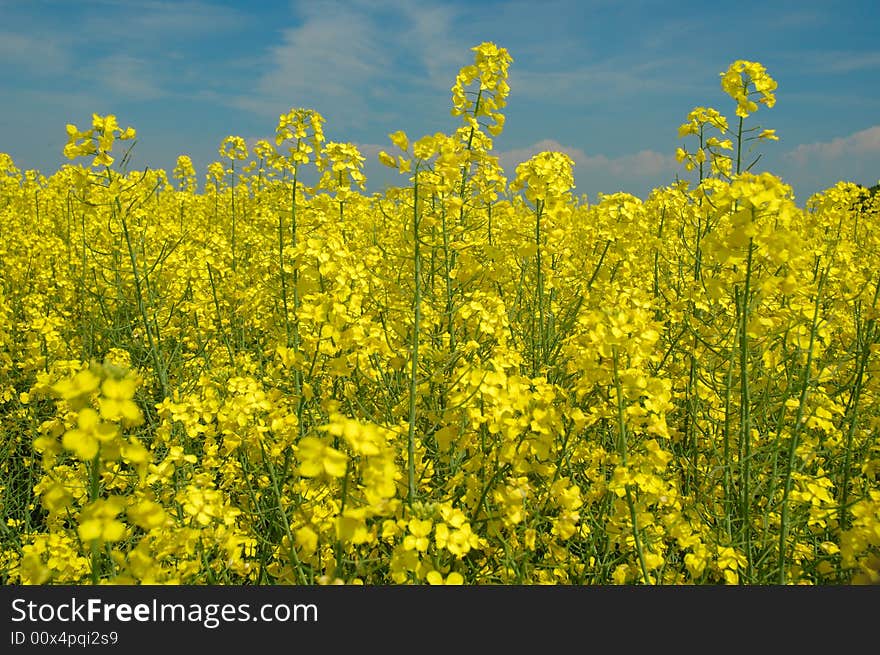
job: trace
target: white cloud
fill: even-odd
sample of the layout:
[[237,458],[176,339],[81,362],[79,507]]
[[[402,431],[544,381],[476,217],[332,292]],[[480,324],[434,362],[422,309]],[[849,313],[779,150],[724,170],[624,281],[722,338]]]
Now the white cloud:
[[824,142],[816,142],[808,144],[803,144],[786,154],[787,158],[801,165],[814,160],[831,160],[860,155],[880,154],[880,124],[844,137],[840,137]]
[[[880,50],[868,50],[864,51],[848,50],[837,50],[810,48],[806,49],[800,48],[795,50],[784,50],[776,54],[777,59],[800,71],[810,71],[811,74],[827,77],[880,70]],[[825,98],[836,103],[845,102],[850,103],[850,99],[836,92],[832,94],[824,94]],[[874,99],[877,93],[870,93],[870,84],[867,88],[862,87],[861,99]],[[820,94],[806,91],[802,92],[804,98],[821,98]],[[790,102],[793,94],[785,93]]]
[[610,160],[612,171],[618,174],[629,173],[636,176],[654,176],[675,171],[680,165],[673,155],[667,155],[651,150],[643,150],[633,154]]
[[553,139],[545,139],[524,148],[515,149],[496,153],[499,158],[499,162],[507,174],[512,177],[515,173],[516,166],[543,152],[560,152],[569,156],[578,166],[588,161],[589,157],[580,149],[563,145]]
[[[280,30],[280,40],[265,49],[259,75],[252,89],[230,101],[234,106],[273,118],[292,107],[304,107],[317,110],[335,127],[350,127],[385,119],[396,119],[417,101],[422,101],[425,94],[447,93],[459,68],[469,62],[471,44],[463,43],[454,28],[459,9],[427,2],[416,5],[402,0],[351,1],[318,0],[297,6],[299,23]],[[401,70],[401,62],[407,62],[406,70]]]
[[[270,119],[294,106],[312,108],[323,114],[333,128],[349,128],[379,122],[394,124],[415,106],[423,117],[427,109],[449,101],[450,88],[459,69],[473,61],[471,49],[484,38],[491,41],[513,18],[513,9],[500,18],[498,30],[479,30],[486,36],[474,39],[473,17],[481,15],[464,5],[451,5],[429,0],[413,4],[410,0],[317,0],[296,5],[296,23],[283,25],[263,51],[258,73],[251,88],[226,102]],[[579,45],[565,35],[541,46],[545,61],[540,70],[530,69],[528,57],[510,67],[510,83],[513,98],[577,106],[588,104],[615,106],[621,98],[695,88],[695,70],[706,66],[701,61],[676,55],[640,61],[631,53],[603,58],[599,64],[586,63],[572,51]],[[503,39],[493,39],[503,46]]]
[[22,68],[30,73],[41,74],[53,74],[62,73],[67,69],[70,58],[69,54],[56,38],[49,39],[31,36],[19,33],[5,32],[0,32],[0,58],[9,65],[14,65]]
[[366,158],[366,163],[373,163],[377,161],[378,153],[381,151],[388,151],[393,148],[389,145],[370,144],[368,143],[357,143],[356,146],[362,156]]
[[[195,0],[174,2],[151,0],[135,2],[130,0],[125,3],[103,3],[110,7],[110,11],[101,11],[87,16],[84,21],[85,33],[92,37],[96,36],[112,37],[154,42],[179,36],[183,34],[192,34],[201,36],[237,29],[248,16],[234,9]],[[116,10],[123,10],[120,15]]]
[[255,92],[235,99],[232,104],[258,113],[275,117],[293,107],[313,108],[324,115],[329,106],[345,106],[350,114],[366,111],[361,92],[383,74],[390,66],[387,51],[382,48],[373,28],[370,24],[351,12],[341,14],[313,12],[309,14],[300,26],[283,30],[281,42],[268,50],[268,70],[258,78]]
[[274,147],[275,145],[274,135],[266,135],[262,136],[255,136],[243,137],[249,154],[252,156],[254,155],[254,149],[259,141],[265,141]]
[[816,72],[827,73],[846,73],[863,70],[875,70],[880,68],[880,52],[876,51],[870,52],[839,52],[833,51],[829,52],[816,53],[814,68]]
[[464,63],[462,58],[471,55],[469,49],[477,44],[467,43],[456,35],[454,23],[457,13],[448,6],[435,6],[404,0],[392,3],[409,26],[401,35],[402,45],[417,57],[426,73],[429,84],[443,88],[451,87],[454,75]]
[[97,80],[113,93],[127,100],[146,100],[153,99],[163,96],[164,92],[161,88],[148,62],[125,54],[120,54],[100,60],[95,66],[94,72]]
[[552,139],[545,139],[525,148],[510,150],[498,153],[501,165],[508,174],[512,176],[517,165],[544,151],[561,152],[570,156],[575,164],[575,176],[578,170],[585,170],[610,174],[614,176],[650,177],[673,173],[678,165],[675,157],[650,150],[643,150],[633,154],[610,158],[605,155],[589,155],[581,149],[564,145]]
[[677,57],[655,58],[648,61],[638,61],[631,57],[616,57],[606,59],[597,64],[553,70],[531,70],[515,67],[511,69],[510,82],[512,93],[519,97],[538,99],[543,103],[563,103],[567,106],[596,105],[606,107],[613,107],[625,99],[642,98],[652,94],[680,93],[704,90],[707,77],[707,62]]

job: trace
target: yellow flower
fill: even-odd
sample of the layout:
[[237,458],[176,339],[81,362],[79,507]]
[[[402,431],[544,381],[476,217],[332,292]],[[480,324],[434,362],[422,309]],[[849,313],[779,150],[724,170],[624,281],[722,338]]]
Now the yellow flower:
[[[759,63],[742,60],[738,60],[731,64],[727,71],[721,74],[722,81],[721,85],[723,90],[737,102],[736,115],[744,118],[757,109],[757,104],[748,97],[754,93],[758,93],[763,97],[758,101],[770,108],[775,105],[775,96],[772,92],[777,88],[777,83],[766,73],[766,69]],[[754,85],[756,91],[750,92],[749,85]]]
[[428,519],[422,520],[414,518],[409,521],[408,526],[410,534],[405,537],[403,544],[407,550],[416,550],[422,552],[426,552],[430,544],[429,537],[433,525],[432,521]]
[[73,451],[81,460],[90,461],[97,455],[100,443],[106,443],[112,440],[117,436],[118,428],[111,423],[102,422],[97,412],[90,408],[85,408],[79,412],[77,423],[78,427],[65,433],[62,439],[62,445],[67,449]]
[[409,146],[409,141],[407,135],[402,131],[397,131],[388,135],[390,139],[401,151],[406,152]]
[[191,485],[182,496],[184,500],[183,508],[186,513],[194,518],[197,523],[202,526],[207,526],[217,515],[217,508],[214,503],[214,495],[208,490],[198,488]]
[[377,455],[381,452],[379,446],[383,444],[384,439],[375,425],[368,423],[364,423],[338,414],[330,416],[331,422],[327,425],[320,428],[333,436],[342,436],[355,453],[362,455]]
[[103,418],[114,421],[120,420],[126,425],[136,425],[142,423],[143,419],[139,408],[133,401],[137,381],[131,378],[118,379],[108,378],[102,384],[102,396],[99,400],[100,411]]
[[40,554],[36,552],[26,552],[32,549],[31,545],[23,548],[25,552],[21,559],[19,567],[19,576],[23,584],[42,585],[50,580],[52,573],[42,560]]
[[305,556],[309,556],[316,551],[318,544],[318,535],[310,526],[305,526],[294,531],[294,538],[296,543],[300,548]]
[[684,560],[685,566],[694,580],[700,579],[704,572],[711,558],[711,554],[708,548],[702,544],[696,544],[693,548],[693,552],[686,554]]
[[335,526],[337,539],[356,545],[370,542],[373,538],[372,532],[365,522],[366,512],[365,508],[357,509],[346,509],[342,515],[336,517]]
[[108,499],[100,499],[93,502],[84,508],[80,516],[80,523],[78,529],[78,534],[83,541],[113,542],[121,540],[125,533],[125,524],[115,518],[121,512],[124,506],[124,501],[116,496]]
[[428,135],[421,138],[413,144],[413,154],[418,158],[424,160],[429,159],[438,152],[442,144],[445,140],[445,136],[441,134],[432,135]]
[[378,158],[380,162],[385,166],[392,168],[397,168],[397,163],[395,159],[385,151],[380,151],[378,154]]
[[52,514],[56,514],[65,510],[72,504],[73,498],[71,494],[63,484],[55,482],[44,491],[41,496],[41,500],[44,507]]
[[316,477],[325,473],[333,477],[343,477],[346,472],[348,459],[345,454],[327,445],[318,437],[302,437],[297,446],[297,452],[300,460],[299,473],[305,477]]
[[426,581],[431,585],[464,585],[464,578],[459,572],[450,572],[445,579],[441,573],[435,570],[432,570],[426,574]]
[[70,402],[74,401],[90,394],[98,388],[102,379],[88,368],[79,372],[70,379],[62,379],[51,388],[64,399]]
[[223,157],[232,160],[243,160],[248,157],[248,153],[246,143],[242,137],[236,136],[228,136],[223,141],[219,149],[219,154]]
[[161,504],[148,499],[144,499],[131,507],[127,510],[127,514],[130,520],[138,526],[145,530],[149,530],[162,525],[166,522],[168,516]]
[[476,535],[471,531],[471,527],[469,523],[464,523],[458,528],[451,529],[447,523],[441,523],[436,526],[435,533],[435,541],[438,548],[444,548],[461,560],[472,548],[479,546],[479,541]]

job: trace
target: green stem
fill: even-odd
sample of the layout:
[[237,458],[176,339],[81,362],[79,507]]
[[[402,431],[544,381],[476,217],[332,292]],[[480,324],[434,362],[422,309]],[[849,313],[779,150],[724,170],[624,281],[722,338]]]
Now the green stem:
[[231,185],[231,243],[232,265],[232,270],[236,271],[237,266],[236,251],[236,223],[235,200],[235,170],[234,159],[232,162]]
[[290,348],[291,342],[291,329],[289,317],[287,283],[284,262],[284,246],[285,242],[284,225],[284,214],[279,211],[278,224],[278,241],[279,263],[282,303],[284,317],[285,337],[285,345]]
[[[154,337],[152,328],[147,313],[145,304],[141,278],[135,253],[133,249],[128,226],[125,216],[121,215],[120,220],[122,225],[135,285],[135,289],[138,308],[142,321],[150,352],[152,356],[155,370],[160,385],[160,389],[163,399],[169,395],[169,387],[166,370],[163,361],[164,357],[160,350],[160,345]],[[116,202],[117,211],[119,208],[119,201],[117,197]]]
[[830,266],[826,267],[823,271],[818,283],[811,326],[810,337],[806,363],[802,376],[799,401],[796,417],[789,447],[788,458],[785,474],[785,482],[782,499],[781,520],[778,550],[778,583],[782,585],[786,584],[786,545],[789,529],[789,507],[788,500],[792,485],[792,475],[794,468],[799,436],[806,406],[806,398],[809,385],[814,346],[817,328],[821,296]]
[[744,119],[741,115],[738,122],[737,143],[736,175],[739,175],[741,167],[742,141],[743,127],[743,123]]
[[[538,327],[537,341],[533,346],[537,351],[537,364],[543,366],[545,362],[545,346],[546,342],[545,325],[544,296],[544,280],[542,262],[542,244],[541,221],[544,205],[544,201],[537,199],[535,217],[536,271],[536,281],[538,304]],[[533,375],[538,375],[538,368],[536,365]]]
[[[618,440],[618,449],[623,467],[628,467],[626,429],[623,395],[619,372],[619,356],[617,346],[613,345],[614,380],[617,398]],[[631,485],[627,484],[625,488],[627,503],[629,508],[632,525],[634,541],[644,583],[651,584],[645,561],[639,534],[638,518],[632,491]]]
[[[295,264],[292,271],[293,301],[294,316],[293,321],[293,348],[295,353],[299,353],[301,342],[298,311],[300,306],[299,287],[299,265]],[[303,374],[298,364],[294,370],[294,379],[295,391],[299,399],[297,406],[298,431],[300,438],[304,434],[303,417],[305,402],[303,395]],[[291,246],[295,250],[298,244],[297,227],[297,200],[296,196],[298,183],[298,168],[294,166],[291,194]]]
[[[91,462],[89,473],[89,500],[90,504],[97,500],[100,493],[100,449]],[[91,578],[93,585],[98,585],[100,580],[100,566],[99,557],[98,540],[92,540],[90,544]]]
[[411,341],[411,348],[412,352],[409,397],[408,446],[408,502],[411,506],[416,497],[415,474],[415,440],[416,404],[418,365],[419,332],[421,316],[421,263],[419,230],[420,220],[418,208],[418,164],[415,171],[413,214],[413,229],[414,249],[413,253],[414,275],[414,318]]
[[[733,374],[735,365],[736,349],[731,345],[727,372],[725,382],[723,437],[723,464],[725,520],[728,542],[732,539],[733,530],[731,523],[734,499],[732,476],[732,464],[730,451],[731,431]],[[736,330],[733,341],[735,344],[739,339],[739,323],[737,323]]]
[[217,318],[217,325],[223,339],[227,352],[230,367],[234,367],[234,356],[230,341],[223,326],[219,302],[217,294],[215,282],[211,265],[208,262],[207,266]]
[[751,290],[751,280],[754,245],[751,237],[748,246],[747,267],[743,294],[740,306],[740,392],[741,428],[740,432],[742,459],[742,495],[743,535],[745,543],[748,581],[752,579],[753,562],[752,561],[750,508],[751,504],[750,475],[751,453],[751,406],[748,360],[748,351],[749,347],[747,331],[748,327]]
[[273,463],[267,455],[263,441],[259,440],[263,459],[271,482],[283,528],[288,540],[290,557],[301,584],[308,584],[308,580],[306,576],[301,563],[296,552],[294,537],[292,533],[286,511],[282,504],[282,497],[281,488],[278,481]]
[[[875,331],[876,319],[871,318],[868,322],[863,334],[863,345],[859,354],[856,376],[846,414],[848,425],[844,454],[843,479],[840,488],[839,520],[841,525],[845,530],[848,526],[849,522],[845,512],[848,501],[850,473],[850,465],[852,453],[852,444],[858,417],[858,407],[864,382],[864,375],[871,352],[871,347]],[[876,307],[880,290],[880,281],[878,281],[873,298],[872,307]]]

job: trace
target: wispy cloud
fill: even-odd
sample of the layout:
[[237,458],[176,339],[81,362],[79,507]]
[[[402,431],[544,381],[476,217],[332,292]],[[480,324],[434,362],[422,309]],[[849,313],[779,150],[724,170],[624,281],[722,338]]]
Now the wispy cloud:
[[31,74],[43,75],[63,73],[68,67],[71,56],[66,47],[60,43],[60,39],[49,39],[19,33],[5,32],[0,32],[0,58],[8,65],[14,66]]
[[57,103],[64,103],[65,85],[47,86],[40,78],[64,75],[67,82],[81,86],[87,85],[95,95],[105,92],[120,99],[145,100],[166,96],[170,86],[218,78],[208,71],[209,65],[206,60],[193,55],[192,48],[200,39],[217,38],[248,23],[248,16],[232,8],[195,0],[176,2],[157,0],[118,2],[94,0],[72,8],[72,16],[60,11],[49,14],[37,25],[18,2],[9,12],[25,12],[20,31],[0,31],[0,59],[10,65],[1,78],[20,71],[27,74],[27,86],[38,82],[43,89],[55,93]]
[[563,145],[552,139],[545,139],[523,148],[498,152],[499,162],[507,174],[512,177],[516,168],[519,164],[527,161],[536,155],[543,152],[559,152],[568,155],[578,166],[590,160],[582,149]]
[[815,160],[833,160],[851,156],[875,154],[880,154],[880,124],[852,134],[848,136],[836,138],[830,141],[805,144],[799,146],[785,155],[790,160],[800,165],[804,165]]
[[500,162],[505,171],[511,176],[518,164],[526,161],[536,154],[547,151],[565,153],[575,162],[575,171],[581,170],[596,171],[617,176],[640,177],[652,177],[665,174],[671,175],[678,165],[674,156],[664,154],[651,150],[643,150],[635,153],[612,158],[602,154],[589,155],[582,149],[564,145],[552,139],[545,139],[525,148],[510,150],[498,153]]
[[786,58],[797,62],[805,68],[809,68],[814,74],[842,74],[860,71],[880,70],[880,51],[817,50],[805,52],[792,52],[781,55]]
[[[348,2],[320,0],[297,6],[296,23],[280,30],[280,39],[264,47],[260,73],[247,93],[238,93],[229,104],[265,116],[275,116],[293,105],[318,109],[336,128],[363,124],[365,114],[374,122],[397,120],[417,108],[422,111],[428,97],[434,105],[445,100],[458,69],[472,60],[470,49],[482,40],[494,40],[506,48],[503,33],[520,5],[513,3],[509,12],[494,18],[500,26],[474,38],[473,7],[426,0],[416,4],[403,0],[352,0]],[[543,46],[537,69],[527,57],[516,58],[509,74],[512,93],[517,100],[572,106],[618,104],[622,98],[702,88],[704,61],[684,56],[656,56],[646,60],[634,54],[604,55],[597,61],[589,59],[582,43],[578,43],[571,34],[560,33]]]
[[413,3],[407,0],[397,0],[392,3],[398,9],[406,27],[401,34],[400,39],[405,51],[412,54],[426,74],[426,82],[431,86],[443,88],[451,86],[450,72],[454,75],[462,64],[462,57],[468,54],[468,49],[476,44],[465,41],[455,29],[456,21],[459,17],[457,10],[446,5],[432,5],[425,3]]
[[609,168],[612,172],[619,175],[628,174],[638,177],[656,176],[663,174],[671,175],[680,165],[673,155],[666,155],[653,150],[645,149],[632,154],[610,159],[600,156],[593,158],[594,164],[602,166],[606,160]]
[[[327,106],[343,104],[350,112],[365,111],[363,90],[373,84],[390,65],[389,57],[377,38],[372,26],[353,13],[334,14],[310,12],[300,26],[283,30],[280,43],[268,49],[268,69],[258,79],[254,93],[234,98],[233,104],[260,114],[277,115],[291,107],[310,107],[324,113]],[[311,106],[319,103],[326,106]]]
[[363,157],[365,157],[367,163],[375,162],[380,151],[388,151],[393,149],[390,146],[384,145],[365,143],[357,143],[356,146]]
[[622,3],[612,0],[508,0],[480,3],[451,0],[273,0],[256,4],[211,0],[93,0],[76,4],[59,0],[0,0],[0,95],[10,99],[0,112],[0,147],[28,167],[56,168],[65,137],[64,122],[87,123],[92,112],[114,112],[139,131],[138,153],[144,162],[171,166],[178,152],[188,152],[199,167],[216,158],[217,146],[226,134],[271,135],[279,115],[293,107],[311,107],[325,116],[327,139],[356,142],[366,157],[369,179],[393,184],[399,175],[374,159],[392,131],[403,129],[412,137],[453,129],[460,122],[449,114],[450,88],[459,69],[473,61],[472,47],[486,40],[508,49],[513,58],[505,132],[495,141],[509,177],[517,165],[540,150],[559,149],[573,157],[579,193],[622,188],[643,195],[685,173],[674,159],[675,127],[693,105],[726,103],[717,75],[738,57],[762,61],[780,85],[771,126],[787,141],[761,161],[805,194],[841,178],[875,181],[880,160],[878,128],[880,49],[872,31],[878,12],[877,0],[851,0],[844,9],[816,0],[803,0],[787,11],[765,12],[757,23],[753,12],[692,1],[673,11],[657,0]]
[[668,94],[704,88],[707,71],[706,64],[677,58],[653,59],[647,62],[616,58],[590,65],[552,70],[530,70],[526,68],[515,68],[511,70],[510,83],[517,96],[540,99],[544,102],[564,102],[567,106],[590,105],[613,105],[624,98],[636,96],[642,98],[654,93]]
[[84,20],[85,34],[89,34],[91,38],[121,38],[138,41],[148,40],[154,42],[176,38],[182,35],[196,35],[203,37],[240,28],[248,18],[247,14],[234,8],[196,0],[185,0],[177,2],[153,0],[121,2],[106,2],[107,10],[88,14]]
[[316,109],[327,117],[332,114],[334,126],[362,125],[365,115],[374,121],[405,113],[416,95],[427,88],[437,91],[448,89],[468,47],[454,34],[457,8],[425,2],[416,5],[402,0],[389,0],[340,2],[328,0],[298,5],[298,24],[281,30],[280,40],[265,49],[260,73],[252,88],[232,99],[231,104],[258,114],[275,116],[289,108],[302,106]]
[[880,70],[880,51],[875,51],[871,52],[852,52],[832,53],[823,59],[823,60],[817,67],[821,72],[836,73],[845,73],[862,70]]
[[110,93],[128,100],[149,100],[161,97],[165,94],[156,75],[150,65],[148,61],[124,54],[118,54],[111,57],[103,58],[94,65],[94,76]]

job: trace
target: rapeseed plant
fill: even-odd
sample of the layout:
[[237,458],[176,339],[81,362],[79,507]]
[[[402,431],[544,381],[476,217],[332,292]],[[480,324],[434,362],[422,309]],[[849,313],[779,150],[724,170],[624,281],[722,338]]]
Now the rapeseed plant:
[[[414,139],[397,130],[378,160],[406,177],[404,186],[365,197],[362,155],[354,145],[326,139],[323,116],[306,108],[280,115],[274,143],[225,138],[199,192],[193,161],[181,154],[169,180],[164,171],[128,172],[112,147],[136,136],[113,116],[95,115],[88,131],[69,124],[65,155],[89,165],[67,165],[48,177],[18,168],[0,153],[0,219],[3,225],[0,284],[0,581],[15,584],[657,584],[876,583],[880,577],[879,323],[878,213],[853,209],[861,190],[843,181],[796,207],[791,187],[746,160],[755,144],[778,139],[774,130],[743,125],[760,106],[773,107],[777,84],[757,62],[736,61],[721,76],[722,89],[735,103],[735,126],[715,108],[696,107],[678,131],[698,144],[676,156],[699,180],[656,189],[644,200],[625,193],[600,195],[594,205],[575,197],[573,162],[562,153],[540,153],[517,168],[510,183],[491,148],[505,125],[510,53],[484,42],[451,88],[453,129]],[[305,166],[318,171],[315,188],[303,184]]]

